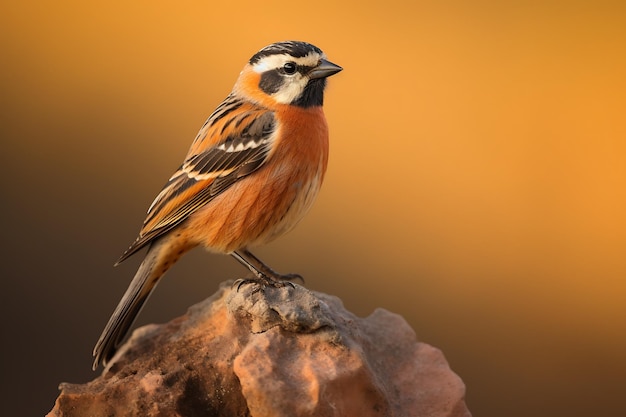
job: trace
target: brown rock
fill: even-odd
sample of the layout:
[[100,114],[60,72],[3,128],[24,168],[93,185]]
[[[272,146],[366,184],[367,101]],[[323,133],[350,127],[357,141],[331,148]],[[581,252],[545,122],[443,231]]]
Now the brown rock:
[[150,325],[138,329],[116,355],[100,377],[84,385],[64,384],[50,417],[93,416],[249,416],[257,417],[342,416],[366,417],[371,416],[471,416],[464,403],[464,384],[450,369],[440,351],[416,340],[415,333],[400,316],[379,309],[367,318],[359,318],[346,311],[338,298],[310,291],[301,286],[261,289],[253,284],[231,289],[231,283],[224,283],[215,295],[189,309],[186,315],[162,325]]

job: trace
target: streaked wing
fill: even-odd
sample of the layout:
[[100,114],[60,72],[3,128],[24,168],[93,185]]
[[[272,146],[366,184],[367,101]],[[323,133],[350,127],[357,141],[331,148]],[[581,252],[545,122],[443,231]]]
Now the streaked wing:
[[229,96],[208,119],[194,141],[184,163],[171,178],[149,208],[146,219],[137,239],[122,256],[118,263],[124,260],[150,242],[175,227],[238,180],[253,172],[263,165],[271,151],[276,124],[273,113]]

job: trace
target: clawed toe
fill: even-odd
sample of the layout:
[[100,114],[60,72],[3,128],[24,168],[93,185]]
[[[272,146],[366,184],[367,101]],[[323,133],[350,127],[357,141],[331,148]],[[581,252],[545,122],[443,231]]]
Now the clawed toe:
[[258,286],[252,291],[255,293],[267,287],[280,288],[287,286],[290,286],[291,288],[295,288],[295,285],[291,282],[287,280],[276,280],[265,276],[261,276],[261,277],[238,279],[233,283],[232,288],[236,287],[238,293],[242,285],[253,284]]

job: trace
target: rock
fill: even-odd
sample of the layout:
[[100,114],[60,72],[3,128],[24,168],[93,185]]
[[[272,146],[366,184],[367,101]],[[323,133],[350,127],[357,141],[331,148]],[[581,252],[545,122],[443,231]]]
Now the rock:
[[251,416],[255,417],[346,416],[405,416],[460,417],[471,416],[464,403],[464,383],[451,371],[441,351],[416,340],[415,333],[400,316],[380,309],[364,319],[347,312],[338,298],[308,290],[298,285],[263,289],[253,284],[245,284],[238,290],[230,282],[223,284],[215,295],[189,309],[187,314],[162,325],[150,325],[137,329],[111,361],[100,376],[86,384],[60,384],[61,392],[49,417],[94,416]]

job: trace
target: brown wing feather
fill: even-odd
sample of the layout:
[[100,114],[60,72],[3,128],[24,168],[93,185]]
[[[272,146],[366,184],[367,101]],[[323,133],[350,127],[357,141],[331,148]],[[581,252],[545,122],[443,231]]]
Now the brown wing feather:
[[271,153],[276,123],[272,112],[249,103],[242,103],[230,95],[208,119],[194,141],[184,163],[163,188],[150,207],[139,236],[117,262],[121,262],[151,242],[178,225],[195,212],[240,179],[253,172],[263,165]]

